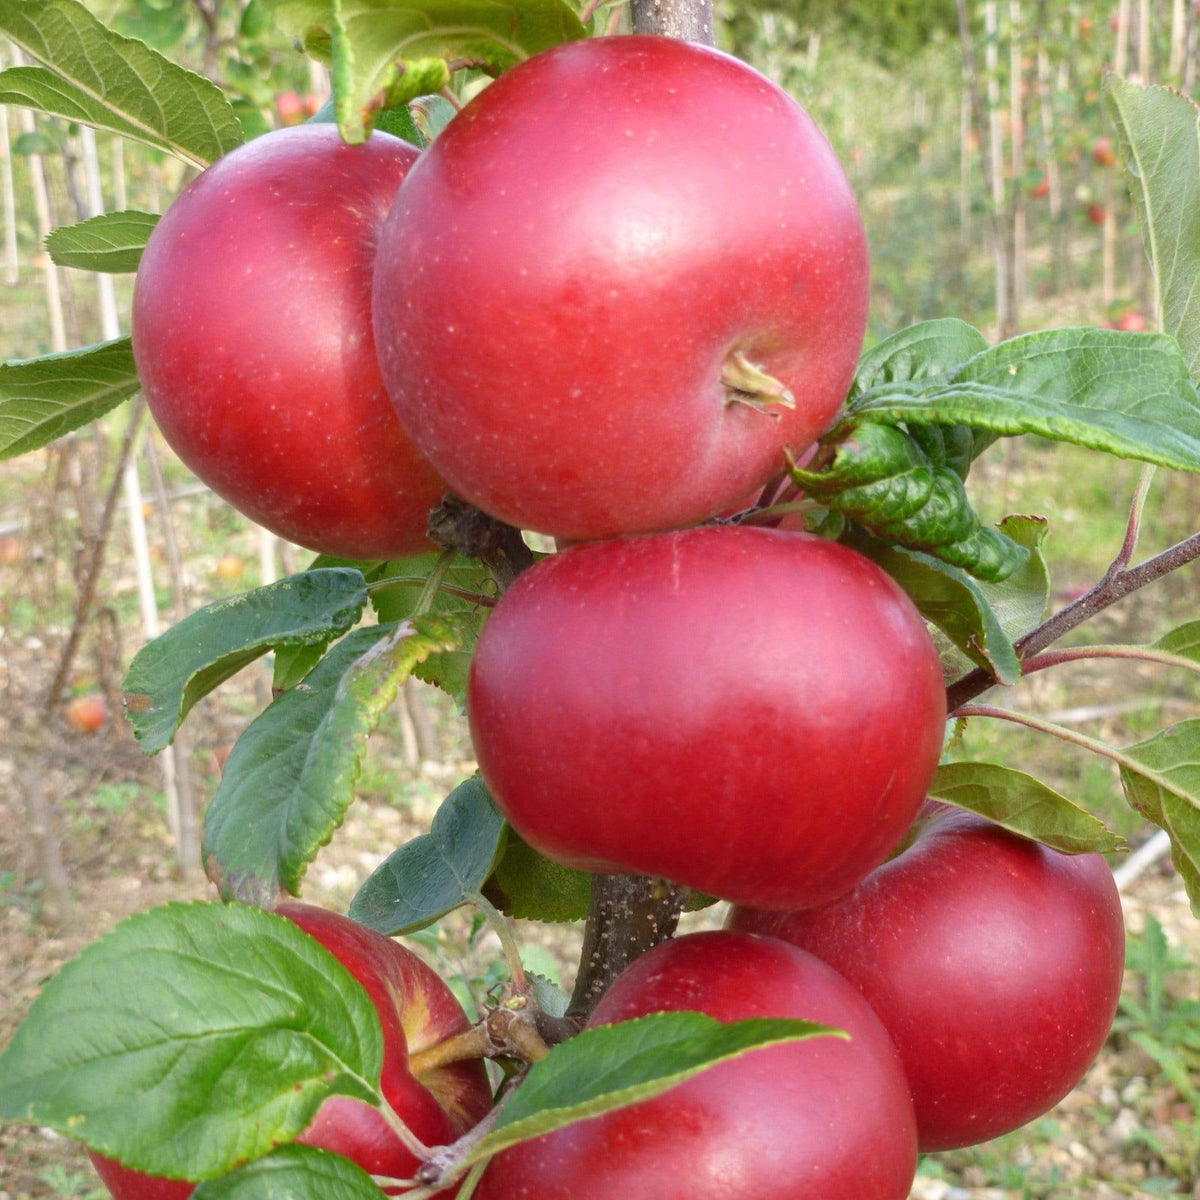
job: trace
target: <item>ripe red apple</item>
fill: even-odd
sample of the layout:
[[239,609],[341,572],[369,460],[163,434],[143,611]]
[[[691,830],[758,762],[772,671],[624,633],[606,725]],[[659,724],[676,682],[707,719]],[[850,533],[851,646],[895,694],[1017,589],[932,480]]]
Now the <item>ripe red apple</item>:
[[940,756],[945,715],[942,672],[932,642],[908,596],[872,562],[842,546],[803,534],[748,527],[713,526],[579,546],[543,560],[519,577],[490,615],[471,662],[467,709],[479,767],[500,808],[525,840],[559,864],[595,871],[634,872],[664,877],[717,896],[778,909],[823,903],[847,890],[883,859],[912,822]]
[[1122,314],[1116,323],[1115,328],[1122,331],[1131,332],[1144,332],[1147,327],[1146,317],[1138,310],[1129,310]]
[[1029,193],[1030,197],[1034,199],[1043,199],[1049,195],[1050,187],[1049,181],[1045,176],[1041,176],[1035,184],[1030,188]]
[[754,1017],[791,1017],[818,1021],[850,1033],[850,1042],[829,1037],[765,1048],[712,1068],[656,1098],[563,1129],[510,1149],[493,1160],[478,1191],[478,1200],[828,1200],[905,1200],[916,1170],[915,1129],[910,1098],[897,1056],[878,1020],[855,989],[813,957],[773,939],[713,932],[680,937],[643,955],[616,980],[591,1017],[588,1026],[610,1024],[662,1011],[701,1011],[724,1022]]
[[[868,263],[861,217],[844,173],[820,131],[792,99],[750,67],[714,50],[661,37],[622,36],[569,43],[537,55],[508,72],[473,99],[420,158],[401,189],[381,236],[375,276],[374,325],[384,379],[402,420],[418,446],[458,493],[494,516],[557,537],[578,541],[688,525],[720,512],[781,468],[785,445],[800,453],[828,424],[843,400],[861,347],[868,301]],[[770,388],[766,375],[795,395],[792,410],[753,390]]]
[[1099,165],[1106,168],[1114,167],[1117,161],[1111,137],[1106,136],[1098,139],[1094,142],[1091,151],[1092,158]]
[[77,732],[86,733],[94,733],[105,725],[109,717],[109,708],[105,697],[98,693],[75,697],[66,705],[65,718],[69,726]]
[[1106,207],[1101,203],[1097,202],[1091,204],[1088,209],[1088,220],[1095,225],[1103,225],[1106,217]]
[[1109,868],[1100,855],[1066,856],[1007,832],[977,816],[932,803],[923,809],[909,845],[846,895],[825,907],[786,914],[736,910],[729,917],[732,928],[776,935],[818,956],[860,988],[899,1049],[914,1097],[922,1152],[978,1143],[1017,1128],[1049,1109],[1078,1083],[1105,1040],[1117,1007],[1124,962],[1124,935],[1119,897]]
[[[429,1145],[448,1144],[477,1123],[491,1107],[491,1094],[481,1062],[460,1062],[432,1070],[417,1078],[408,1070],[409,1055],[468,1028],[470,1023],[445,983],[406,948],[340,915],[306,904],[286,903],[275,909],[317,940],[341,962],[366,990],[380,1016],[384,1038],[382,1089],[387,1100],[417,1138]],[[298,1141],[345,1155],[371,1174],[411,1179],[418,1162],[396,1137],[377,1110],[358,1100],[338,1095],[327,1099]],[[195,1185],[140,1174],[94,1154],[92,1160],[115,1200],[185,1200]]]
[[258,137],[214,164],[185,190],[157,225],[142,258],[134,295],[132,333],[138,371],[152,411],[170,445],[196,474],[239,510],[290,541],[334,555],[375,561],[425,550],[426,515],[446,489],[409,443],[386,397],[376,362],[370,324],[370,284],[375,242],[389,204],[418,151],[398,139],[380,133],[358,148],[342,144],[333,125],[307,125]]

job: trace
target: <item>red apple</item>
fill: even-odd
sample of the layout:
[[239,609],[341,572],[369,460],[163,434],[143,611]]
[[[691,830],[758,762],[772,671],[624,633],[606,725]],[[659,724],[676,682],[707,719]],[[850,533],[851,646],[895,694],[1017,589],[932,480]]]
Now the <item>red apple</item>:
[[914,829],[911,844],[842,898],[823,908],[785,914],[735,910],[729,919],[733,928],[775,935],[818,956],[860,988],[899,1049],[914,1097],[922,1152],[978,1143],[1017,1128],[1049,1109],[1078,1083],[1105,1040],[1117,1007],[1124,962],[1124,936],[1120,901],[1109,869],[1101,855],[1066,856],[1011,834],[982,819],[951,807],[929,804]]
[[[862,342],[868,299],[868,264],[861,218],[844,173],[820,131],[792,99],[750,67],[717,51],[667,38],[623,36],[561,44],[518,65],[473,99],[423,155],[406,180],[381,236],[375,276],[374,323],[384,378],[402,420],[420,449],[462,497],[513,524],[574,541],[688,525],[720,512],[782,468],[784,446],[800,453],[827,426],[844,399]],[[794,410],[743,389],[769,388],[754,367],[794,393]]]
[[559,864],[595,871],[634,872],[664,877],[718,896],[778,909],[826,902],[848,889],[883,859],[912,822],[940,756],[945,716],[943,678],[933,643],[911,601],[881,569],[848,548],[803,534],[748,527],[713,526],[579,546],[543,560],[519,577],[488,618],[471,663],[467,709],[479,767],[500,808],[525,840]]
[[169,443],[190,468],[236,508],[286,539],[337,556],[377,560],[426,550],[426,517],[446,489],[405,437],[383,390],[370,331],[370,283],[375,241],[392,197],[418,151],[400,140],[379,133],[357,148],[342,143],[333,125],[307,125],[263,135],[225,157],[191,184],[164,215],[148,242],[137,277],[133,309],[133,343],[139,374],[152,411]]
[[1091,204],[1088,209],[1088,220],[1095,225],[1103,225],[1106,218],[1106,207],[1101,203],[1097,202]]
[[1129,310],[1122,314],[1116,323],[1115,328],[1122,331],[1131,332],[1144,332],[1147,327],[1146,319],[1142,313],[1136,310]]
[[65,718],[69,726],[77,732],[86,733],[94,733],[105,725],[109,717],[109,707],[104,696],[98,693],[74,697],[65,708]]
[[1117,161],[1111,137],[1106,136],[1098,139],[1094,142],[1091,151],[1092,158],[1099,165],[1106,168],[1114,167]]
[[1043,175],[1029,190],[1030,197],[1036,199],[1043,199],[1049,195],[1050,187],[1048,179]]
[[[417,1138],[429,1145],[448,1144],[477,1123],[491,1107],[491,1095],[481,1061],[460,1062],[432,1070],[417,1078],[408,1070],[409,1055],[468,1028],[470,1023],[445,983],[406,948],[340,915],[306,904],[286,903],[275,909],[317,940],[341,962],[366,990],[380,1016],[384,1038],[382,1089],[387,1100]],[[338,1096],[327,1099],[298,1141],[345,1155],[371,1174],[411,1179],[418,1162],[396,1137],[377,1110],[359,1100]],[[140,1174],[94,1154],[92,1160],[115,1200],[185,1200],[195,1185]]]
[[915,1129],[911,1101],[896,1054],[877,1018],[854,989],[815,958],[773,939],[714,932],[686,936],[663,944],[640,958],[617,979],[590,1018],[589,1026],[610,1024],[662,1011],[699,1010],[724,1022],[755,1017],[789,1017],[818,1021],[849,1032],[851,1041],[825,1037],[762,1049],[710,1069],[654,1099],[571,1126],[513,1148],[494,1159],[481,1184],[478,1200],[785,1200],[905,1200],[916,1168]]

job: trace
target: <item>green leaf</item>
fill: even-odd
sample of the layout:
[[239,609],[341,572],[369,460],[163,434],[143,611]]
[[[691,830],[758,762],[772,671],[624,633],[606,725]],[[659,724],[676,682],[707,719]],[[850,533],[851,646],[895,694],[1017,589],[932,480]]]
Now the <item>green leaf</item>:
[[1025,773],[991,763],[960,762],[941,765],[928,791],[929,797],[975,813],[1016,834],[1034,840],[1062,853],[1073,854],[1116,851],[1125,848],[1124,839],[1111,831],[1098,819],[1037,779]]
[[895,579],[911,598],[921,615],[945,636],[949,646],[939,647],[948,681],[961,675],[961,659],[965,655],[971,663],[986,670],[1001,684],[1013,686],[1021,677],[1020,663],[1013,645],[986,599],[978,582],[961,570],[922,553],[875,542],[863,545],[852,541],[855,548],[867,555]]
[[587,916],[590,900],[592,875],[586,872],[560,866],[534,850],[510,827],[505,840],[503,855],[483,890],[486,897],[503,912],[512,917],[547,922],[565,922],[581,920]]
[[523,1083],[511,1094],[495,1126],[472,1150],[461,1165],[468,1166],[522,1141],[537,1137],[569,1124],[652,1098],[707,1068],[768,1045],[829,1035],[845,1037],[839,1031],[806,1021],[758,1018],[725,1024],[703,1014],[691,1012],[658,1013],[632,1021],[585,1030],[577,1036],[552,1048],[548,1056],[531,1067]]
[[128,337],[78,350],[0,364],[0,460],[33,451],[101,417],[134,394],[140,386]]
[[538,944],[522,948],[522,960],[527,969],[527,978],[532,989],[534,1000],[540,1010],[550,1016],[560,1018],[565,1016],[569,1005],[569,998],[556,983],[544,975],[529,969],[527,953],[536,950],[549,957],[549,952]]
[[422,138],[421,145],[426,146],[434,141],[456,115],[455,107],[444,97],[440,95],[419,96],[409,104],[414,122]]
[[362,142],[370,130],[375,109],[397,106],[444,85],[449,62],[464,62],[495,75],[542,50],[586,35],[575,11],[562,0],[267,0],[278,24],[287,32],[299,36],[308,52],[332,64],[336,110],[340,131],[349,142]]
[[1160,650],[1178,657],[1187,659],[1200,664],[1200,620],[1193,620],[1167,633],[1151,644],[1152,649]]
[[11,145],[11,153],[15,157],[52,154],[58,151],[58,147],[54,140],[45,133],[39,130],[22,132]]
[[974,579],[959,569],[924,554],[863,539],[850,539],[848,543],[878,563],[903,587],[925,619],[935,626],[934,635],[947,683],[959,678],[974,666],[981,666],[1003,685],[1014,685],[1022,674],[1013,643],[1038,625],[1044,616],[1051,583],[1041,549],[1047,530],[1045,519],[1010,515],[999,524],[1000,531],[1030,552],[1024,565],[999,584]]
[[201,1184],[193,1194],[192,1200],[379,1200],[381,1192],[369,1175],[354,1163],[329,1151],[302,1144],[289,1144],[227,1175]]
[[918,323],[889,336],[864,353],[858,366],[850,394],[852,400],[881,386],[891,383],[946,379],[958,367],[988,347],[987,339],[975,327],[955,318],[945,318]]
[[243,134],[223,93],[210,81],[169,61],[140,41],[121,36],[105,28],[78,0],[0,0],[0,30],[44,67],[15,67],[0,73],[0,104],[23,105],[133,138],[203,167],[242,143]]
[[452,648],[463,635],[452,616],[425,615],[408,622],[356,630],[334,646],[302,684],[280,695],[250,726],[235,745],[227,761],[220,784],[206,812],[203,851],[206,871],[223,895],[268,907],[283,889],[297,895],[305,869],[340,824],[351,801],[368,736],[417,662],[436,651]]
[[984,527],[968,502],[960,475],[952,467],[937,464],[908,432],[885,425],[865,423],[853,428],[837,449],[830,468],[816,473],[793,466],[791,477],[811,497],[858,522],[879,539],[926,552],[984,579],[1003,580],[1028,560],[1028,551],[997,530]]
[[491,873],[504,845],[504,823],[482,781],[475,776],[456,787],[437,810],[429,834],[421,835],[393,852],[368,878],[351,902],[349,914],[353,920],[388,936],[421,930],[456,908],[471,901]]
[[1178,341],[1194,382],[1200,383],[1200,294],[1194,284],[1200,273],[1200,144],[1198,137],[1200,110],[1187,96],[1173,90],[1135,84],[1110,74],[1105,78],[1105,105],[1117,131],[1117,142],[1140,219],[1144,245],[1155,275],[1160,328]]
[[[374,566],[366,577],[371,584],[371,603],[381,621],[401,621],[412,614],[421,595],[424,584],[441,558],[439,551],[400,560],[393,560]],[[498,593],[489,571],[479,560],[455,556],[445,574],[443,583],[477,594],[497,599]],[[440,590],[434,599],[433,612],[476,614],[481,618],[487,614],[479,604]]]
[[136,272],[144,248],[160,217],[154,214],[128,210],[98,216],[74,225],[57,228],[46,237],[46,247],[53,261],[61,266],[108,273]]
[[1020,336],[985,350],[960,367],[949,382],[883,384],[857,397],[829,439],[841,442],[866,422],[915,425],[964,423],[1005,437],[1030,433],[1168,467],[1200,472],[1200,402],[1178,345],[1170,336],[1086,329],[1057,329]]
[[[955,318],[945,318],[919,323],[899,331],[877,344],[862,356],[850,394],[850,400],[874,388],[889,384],[948,379],[964,362],[988,348],[987,339],[975,327]],[[995,440],[995,435],[962,424],[949,426],[932,425],[910,429],[935,464],[949,467],[965,481],[974,459]]]
[[238,906],[178,902],[127,919],[73,960],[46,986],[0,1058],[0,1117],[49,1126],[139,1171],[195,1180],[214,1177],[295,1137],[308,1125],[326,1098],[337,1093],[377,1104],[383,1049],[380,1020],[363,988],[331,954],[286,918]]
[[1194,912],[1200,915],[1200,719],[1192,719],[1178,724],[1122,751],[1127,761],[1120,764],[1121,783],[1131,807],[1168,832],[1171,838],[1173,863],[1184,881]]
[[362,575],[346,568],[305,572],[200,609],[145,646],[134,658],[123,684],[129,718],[144,752],[154,753],[169,745],[183,719],[198,700],[272,647],[324,645],[359,622],[367,597]]
[[302,682],[321,660],[328,648],[330,639],[310,644],[301,644],[278,647],[274,653],[274,666],[272,684],[273,692],[286,691]]
[[[489,611],[487,607],[440,590],[434,600],[433,612],[459,614],[463,633],[462,645],[454,650],[432,654],[413,669],[415,677],[444,691],[455,700],[460,712],[465,711],[467,677],[475,644]],[[440,559],[440,553],[435,552],[403,560],[395,560],[378,565],[367,578],[372,583],[371,602],[381,621],[403,620],[413,612],[425,582]],[[445,584],[490,597],[498,595],[489,570],[479,561],[459,556],[452,561],[444,579]]]
[[247,0],[239,25],[239,33],[242,38],[249,39],[256,39],[266,32],[270,24],[270,14],[263,0]]

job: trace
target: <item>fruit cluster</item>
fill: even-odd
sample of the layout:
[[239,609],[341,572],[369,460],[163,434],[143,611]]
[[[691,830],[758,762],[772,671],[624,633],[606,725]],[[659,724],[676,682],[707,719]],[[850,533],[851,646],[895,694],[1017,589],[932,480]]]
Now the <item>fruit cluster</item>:
[[[881,569],[851,548],[802,532],[705,521],[775,492],[787,450],[799,457],[831,422],[847,391],[864,335],[868,272],[863,227],[846,179],[823,137],[796,103],[748,67],[716,52],[660,38],[626,37],[573,43],[531,58],[482,91],[423,153],[383,134],[349,148],[331,126],[309,125],[266,136],[231,154],[194,182],[161,221],[145,253],[134,298],[134,350],[149,403],[168,440],[200,477],[247,514],[291,539],[329,554],[380,561],[423,549],[426,511],[449,489],[498,519],[575,544],[522,574],[488,619],[471,664],[468,711],[480,771],[510,824],[539,852],[572,868],[651,875],[737,903],[728,932],[679,937],[644,956],[604,996],[592,1025],[687,1008],[721,1019],[790,1015],[825,1022],[851,1035],[773,1047],[712,1069],[665,1095],[515,1147],[496,1158],[481,1183],[484,1198],[904,1200],[921,1150],[963,1145],[1018,1126],[1055,1103],[1080,1077],[1108,1031],[1122,971],[1122,925],[1114,885],[1101,858],[1066,859],[951,809],[921,808],[942,750],[946,711],[940,659],[916,607]],[[427,1142],[482,1115],[482,1076],[462,1076],[392,1102]],[[344,1152],[378,1175],[409,1174],[363,1149],[378,1134],[324,1109],[308,1140]],[[342,961],[393,961],[372,942],[286,909],[322,941],[360,938]],[[393,1091],[414,1088],[398,1036]]]

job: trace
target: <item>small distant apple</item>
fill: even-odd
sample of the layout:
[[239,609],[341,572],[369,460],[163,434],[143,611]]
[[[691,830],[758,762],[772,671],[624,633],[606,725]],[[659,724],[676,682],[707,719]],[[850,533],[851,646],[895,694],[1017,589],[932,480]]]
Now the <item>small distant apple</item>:
[[1116,323],[1115,328],[1121,331],[1130,332],[1144,332],[1148,326],[1145,316],[1137,310],[1129,310],[1121,315]]
[[1101,167],[1110,168],[1116,165],[1117,160],[1111,137],[1105,136],[1096,140],[1091,149],[1092,159]]
[[275,108],[281,123],[285,125],[295,125],[301,123],[305,115],[305,107],[304,100],[299,93],[292,91],[276,94],[275,101]]
[[7,536],[0,539],[0,565],[10,566],[20,563],[24,557],[24,550],[19,540],[15,537]]
[[1088,219],[1093,225],[1103,225],[1106,218],[1106,207],[1101,203],[1095,202],[1088,207],[1087,213]]
[[1030,197],[1034,199],[1043,199],[1048,196],[1050,189],[1049,181],[1045,176],[1041,176],[1035,184],[1030,188],[1029,193]]
[[78,732],[90,734],[99,731],[109,719],[109,708],[104,696],[98,692],[74,698],[66,707],[65,718],[69,726]]
[[244,564],[242,558],[232,555],[220,557],[216,565],[216,573],[219,579],[229,581],[240,579],[244,573]]
[[318,112],[322,104],[321,98],[315,93],[306,93],[303,99],[303,108],[305,116],[311,118]]

